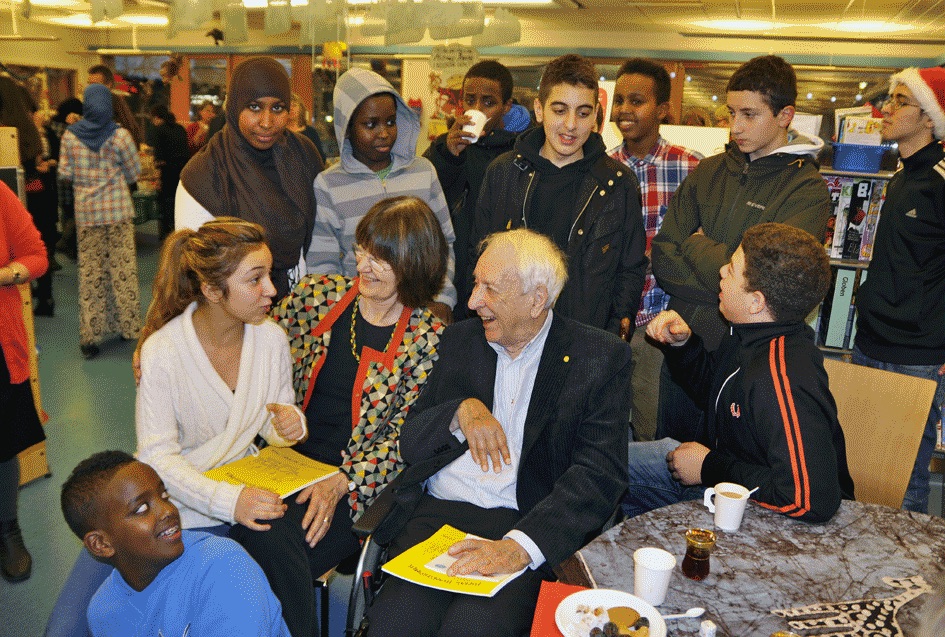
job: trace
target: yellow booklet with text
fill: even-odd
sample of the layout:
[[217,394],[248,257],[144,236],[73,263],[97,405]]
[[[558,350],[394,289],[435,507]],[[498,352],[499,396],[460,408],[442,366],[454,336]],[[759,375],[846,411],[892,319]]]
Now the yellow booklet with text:
[[448,525],[445,525],[432,536],[389,561],[383,566],[383,570],[392,575],[422,586],[477,596],[492,597],[507,584],[521,574],[525,569],[509,574],[487,576],[476,573],[464,576],[448,576],[447,569],[457,560],[446,552],[455,543],[464,539],[483,539],[478,536],[466,533]]
[[248,485],[272,491],[284,498],[336,473],[338,468],[309,458],[287,447],[268,446],[255,455],[251,455],[204,472],[205,477],[238,485]]

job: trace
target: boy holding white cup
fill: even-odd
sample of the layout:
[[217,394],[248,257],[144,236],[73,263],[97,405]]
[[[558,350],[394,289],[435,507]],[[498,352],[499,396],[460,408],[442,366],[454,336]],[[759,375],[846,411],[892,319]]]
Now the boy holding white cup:
[[671,439],[629,444],[630,487],[623,510],[631,516],[678,501],[702,497],[705,488],[726,481],[758,489],[751,497],[763,507],[810,522],[827,522],[836,511],[842,498],[853,499],[853,483],[846,464],[845,444],[820,352],[804,319],[825,295],[831,279],[829,261],[819,241],[807,232],[783,224],[767,223],[748,229],[730,262],[721,268],[720,311],[732,327],[717,352],[707,352],[701,340],[675,311],[662,312],[648,325],[647,334],[661,345],[672,375],[703,408],[715,443],[711,448],[696,442],[679,443]]

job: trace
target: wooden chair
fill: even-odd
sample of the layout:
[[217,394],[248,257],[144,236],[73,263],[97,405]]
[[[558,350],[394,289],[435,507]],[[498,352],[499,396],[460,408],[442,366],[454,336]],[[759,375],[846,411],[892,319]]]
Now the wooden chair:
[[830,387],[837,404],[839,421],[845,434],[848,465],[854,482],[856,500],[900,509],[905,494],[936,387],[933,381],[828,359],[824,361],[829,378]]

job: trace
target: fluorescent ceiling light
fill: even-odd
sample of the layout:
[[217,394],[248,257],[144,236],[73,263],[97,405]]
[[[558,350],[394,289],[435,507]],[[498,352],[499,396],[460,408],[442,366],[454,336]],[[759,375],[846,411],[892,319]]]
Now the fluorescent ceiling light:
[[117,21],[140,26],[158,26],[162,27],[168,25],[169,20],[166,15],[140,14],[123,14],[115,20]]
[[[38,6],[56,8],[70,8],[85,4],[79,0],[32,0],[31,3],[34,6]],[[14,3],[18,4],[22,4],[25,0],[13,0]]]
[[762,20],[707,20],[690,22],[692,25],[710,29],[730,31],[760,31],[778,29],[787,26],[786,24]]
[[894,22],[866,20],[848,21],[824,23],[814,25],[821,28],[837,31],[848,32],[888,33],[908,31],[914,28],[909,25]]
[[42,18],[42,21],[64,26],[78,27],[109,28],[119,26],[115,23],[108,20],[103,20],[97,23],[93,23],[89,13],[77,13],[65,16],[51,16]]
[[[553,5],[555,0],[482,0],[482,4],[489,6],[529,5]],[[347,0],[349,5],[381,4],[375,0]],[[242,0],[245,2],[256,0]],[[460,4],[464,0],[459,0]],[[414,0],[415,3],[420,0]]]
[[[253,9],[266,8],[268,5],[267,0],[242,0],[242,4],[248,9]],[[291,6],[308,6],[308,0],[291,0]]]

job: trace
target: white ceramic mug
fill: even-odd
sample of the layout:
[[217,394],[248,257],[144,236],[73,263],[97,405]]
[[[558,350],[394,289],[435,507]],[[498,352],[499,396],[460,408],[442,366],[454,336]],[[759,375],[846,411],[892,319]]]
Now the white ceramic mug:
[[671,576],[676,564],[676,558],[671,554],[663,549],[652,547],[647,547],[636,550],[633,555],[634,563],[634,594],[654,606],[662,604],[666,596]]
[[748,501],[749,489],[738,484],[724,482],[706,489],[704,496],[704,504],[714,515],[714,525],[723,531],[734,532],[738,530]]
[[471,121],[463,126],[463,130],[467,133],[466,138],[470,140],[470,143],[475,143],[481,135],[488,118],[483,112],[475,109],[466,110],[464,114],[470,117]]

